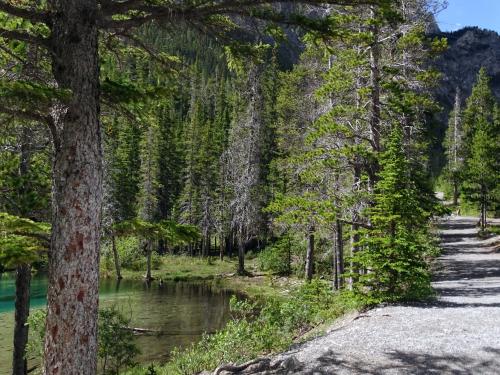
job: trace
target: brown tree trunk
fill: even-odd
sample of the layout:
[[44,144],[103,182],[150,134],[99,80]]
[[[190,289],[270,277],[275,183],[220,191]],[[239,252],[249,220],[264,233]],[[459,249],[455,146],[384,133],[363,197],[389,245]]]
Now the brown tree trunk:
[[[373,42],[370,49],[370,86],[371,90],[370,115],[370,131],[372,146],[376,152],[380,150],[380,117],[381,113],[380,100],[380,90],[381,92],[380,83],[380,48],[378,40],[378,34],[379,32],[378,27],[374,25],[371,30],[373,39]],[[374,9],[372,11],[372,18],[376,17]]]
[[[29,328],[27,325],[27,320],[29,315],[30,303],[30,295],[31,269],[30,265],[19,265],[16,269],[15,289],[16,293],[15,304],[15,319],[14,330],[13,353],[13,375],[27,375],[27,361],[25,357],[26,345],[27,345]],[[22,130],[21,149],[19,173],[21,177],[26,177],[29,171],[31,162],[30,137],[31,137],[30,130],[26,125]],[[21,204],[19,214],[25,218],[29,214],[29,208]],[[23,197],[29,193],[30,187],[24,184],[20,188],[20,196]]]
[[229,258],[232,258],[233,254],[233,251],[235,243],[235,236],[233,231],[231,231],[231,233],[227,238],[227,253]]
[[[353,220],[354,224],[352,224],[351,229],[350,246],[351,244],[351,257],[359,251],[359,245],[358,245],[360,238],[358,233],[357,233],[359,229],[359,225]],[[350,266],[351,268],[350,273],[352,274],[357,273],[361,273],[361,270],[355,268],[354,262],[351,259]],[[347,280],[349,289],[352,289],[353,285],[356,281],[351,275]],[[358,220],[357,214],[353,215],[353,219]]]
[[65,110],[58,111],[59,117],[54,116],[60,133],[55,142],[53,197],[53,221],[51,247],[49,254],[49,270],[48,305],[45,341],[45,375],[74,375],[78,374],[95,375],[97,371],[97,330],[100,230],[102,195],[102,160],[99,97],[98,34],[97,24],[98,8],[96,0],[49,0],[51,15],[51,36],[52,70],[59,88],[69,90],[71,96],[66,103]]
[[238,235],[238,268],[237,272],[240,276],[245,274],[245,252],[243,235],[240,232]]
[[[375,154],[381,150],[380,138],[381,134],[381,110],[380,95],[381,91],[380,80],[380,58],[379,31],[378,26],[374,23],[371,30],[373,40],[370,50],[370,112],[369,117],[371,146]],[[378,178],[379,165],[378,161],[375,157],[368,168],[369,182],[369,190],[373,191],[375,185]],[[372,19],[376,20],[376,15],[375,11],[372,7],[371,14]]]
[[314,228],[309,229],[308,240],[306,255],[305,270],[305,277],[307,281],[311,281],[313,275],[314,255]]
[[13,375],[27,375],[27,361],[25,357],[25,352],[28,339],[28,329],[27,320],[29,315],[30,303],[30,295],[31,267],[28,265],[19,265],[16,270],[16,277],[15,284],[16,288],[15,311],[14,342],[13,340]]
[[116,240],[114,235],[112,235],[111,238],[112,245],[112,249],[115,267],[116,273],[116,277],[118,280],[122,279],[120,262],[119,259],[119,255],[116,246]]
[[208,257],[208,256],[210,252],[210,235],[207,230],[202,240],[202,257]]
[[333,258],[332,270],[333,282],[333,287],[334,291],[339,289],[339,285],[337,268],[337,261],[338,263],[337,254],[337,237],[335,232],[332,254]]
[[457,181],[454,181],[453,186],[453,205],[456,206],[458,205],[458,198],[459,194],[458,183]]
[[153,245],[151,240],[147,240],[146,249],[146,264],[147,268],[145,278],[147,282],[149,282],[153,280],[151,267],[152,253],[152,249]]
[[219,247],[219,256],[221,261],[223,261],[224,257],[224,252],[226,244],[226,242],[224,237],[221,233]]
[[487,222],[487,206],[486,202],[485,193],[483,193],[483,195],[481,205],[481,229],[483,232],[486,228]]
[[336,223],[336,254],[335,259],[336,257],[336,273],[338,282],[337,285],[337,289],[343,288],[344,284],[343,278],[344,268],[344,263],[343,228],[341,220],[337,220]]

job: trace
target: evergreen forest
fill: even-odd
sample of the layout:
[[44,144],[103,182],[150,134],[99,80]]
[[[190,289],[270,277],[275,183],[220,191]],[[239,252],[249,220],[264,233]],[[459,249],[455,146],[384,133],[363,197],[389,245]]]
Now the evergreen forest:
[[[490,223],[500,216],[500,101],[492,92],[490,74],[478,65],[471,95],[456,88],[453,112],[445,113],[435,94],[445,76],[432,64],[447,48],[447,40],[428,31],[445,4],[437,0],[309,0],[287,1],[257,0],[1,0],[0,5],[0,273],[14,277],[13,343],[6,369],[14,375],[185,374],[237,373],[270,363],[256,361],[303,341],[346,313],[381,305],[433,300],[435,293],[431,285],[433,265],[440,252],[436,226],[441,217],[465,215],[477,217],[478,233],[486,237],[497,231]],[[134,280],[154,289],[181,283],[209,283],[213,289],[234,291],[227,324],[187,345],[175,344],[178,348],[147,361],[136,359],[150,348],[137,346],[136,337],[149,332],[126,311],[99,302],[99,284],[105,280]],[[45,308],[30,308],[30,283],[39,275],[46,277],[47,287]],[[438,126],[447,128],[443,137],[435,137]]]

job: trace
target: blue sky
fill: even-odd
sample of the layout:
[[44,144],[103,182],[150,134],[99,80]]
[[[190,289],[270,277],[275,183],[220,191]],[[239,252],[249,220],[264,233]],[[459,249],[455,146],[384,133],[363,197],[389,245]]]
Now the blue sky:
[[448,8],[437,15],[437,19],[439,26],[442,31],[453,31],[466,26],[478,26],[482,28],[494,30],[500,33],[500,0],[448,0]]

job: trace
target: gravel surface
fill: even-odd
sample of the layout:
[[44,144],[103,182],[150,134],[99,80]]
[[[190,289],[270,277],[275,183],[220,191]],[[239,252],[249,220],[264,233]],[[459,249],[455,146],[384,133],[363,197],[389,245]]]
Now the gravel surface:
[[295,348],[272,359],[275,370],[261,371],[253,374],[463,374],[500,374],[500,252],[498,248],[499,237],[483,241],[476,238],[476,218],[453,217],[440,224],[443,251],[435,271],[434,287],[439,295],[436,303],[423,305],[379,307],[361,315],[346,317],[335,326],[325,335]]

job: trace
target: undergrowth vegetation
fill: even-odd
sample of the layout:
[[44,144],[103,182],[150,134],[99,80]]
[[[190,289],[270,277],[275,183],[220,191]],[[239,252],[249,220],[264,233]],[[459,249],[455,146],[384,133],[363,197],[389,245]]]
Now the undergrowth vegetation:
[[[333,294],[327,282],[316,280],[310,283],[305,284],[292,291],[288,299],[271,298],[261,304],[245,301],[239,301],[234,297],[231,302],[232,319],[224,329],[212,335],[206,335],[198,342],[186,349],[173,351],[169,362],[165,365],[156,367],[154,371],[158,374],[167,375],[182,375],[193,374],[206,370],[211,370],[224,363],[239,363],[274,352],[278,352],[286,349],[293,343],[301,340],[307,333],[323,324],[330,322],[349,311],[361,307],[360,303],[340,293]],[[148,374],[151,368],[137,368],[130,371],[128,375],[139,375]]]

